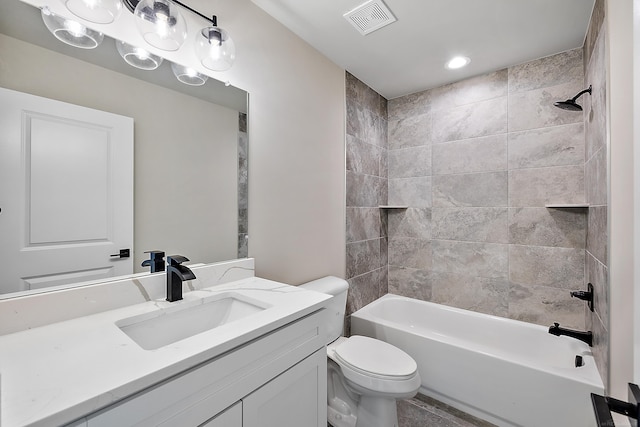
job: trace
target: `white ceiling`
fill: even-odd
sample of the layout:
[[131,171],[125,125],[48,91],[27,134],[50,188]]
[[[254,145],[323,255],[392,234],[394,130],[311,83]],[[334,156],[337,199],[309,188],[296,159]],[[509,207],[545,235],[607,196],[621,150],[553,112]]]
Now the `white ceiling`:
[[[386,4],[397,17],[398,21],[363,37],[342,15],[361,4],[366,0],[251,0],[334,62],[350,72],[388,99],[438,86],[582,46],[595,0],[385,0]],[[471,64],[461,70],[446,70],[444,64],[455,55],[471,57]]]

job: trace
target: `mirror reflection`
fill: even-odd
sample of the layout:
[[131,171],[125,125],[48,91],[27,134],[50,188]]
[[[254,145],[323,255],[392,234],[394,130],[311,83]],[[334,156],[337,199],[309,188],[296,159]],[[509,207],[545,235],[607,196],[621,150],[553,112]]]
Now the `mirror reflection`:
[[[77,49],[60,43],[44,27],[39,10],[16,0],[4,0],[0,6],[0,88],[4,88],[2,99],[14,98],[4,93],[33,95],[53,109],[46,113],[23,113],[21,123],[2,124],[0,131],[0,157],[14,166],[0,165],[0,256],[13,258],[11,277],[0,275],[0,293],[11,296],[18,292],[50,289],[61,284],[106,278],[122,274],[115,266],[128,263],[131,274],[150,270],[141,263],[150,256],[145,251],[157,250],[186,256],[193,262],[213,262],[246,256],[247,134],[246,123],[247,93],[212,79],[197,87],[184,85],[175,79],[169,60],[153,71],[145,71],[128,66],[117,53],[115,41],[106,38],[98,48],[90,50]],[[100,143],[86,150],[89,157],[79,157],[78,138],[65,133],[70,123],[81,123],[84,134],[93,132],[106,148],[116,146],[114,135],[95,130],[111,129],[111,125],[96,125],[85,116],[50,119],[65,112],[67,107],[71,110],[95,112],[131,120],[133,146],[132,168],[112,169],[113,157],[101,157]],[[116,200],[110,179],[131,174],[132,207]],[[114,215],[128,215],[132,224],[132,245],[111,242],[119,230]],[[98,260],[84,260],[89,250],[99,248]],[[3,117],[15,105],[2,103]],[[130,249],[130,257],[121,257],[122,250]]]

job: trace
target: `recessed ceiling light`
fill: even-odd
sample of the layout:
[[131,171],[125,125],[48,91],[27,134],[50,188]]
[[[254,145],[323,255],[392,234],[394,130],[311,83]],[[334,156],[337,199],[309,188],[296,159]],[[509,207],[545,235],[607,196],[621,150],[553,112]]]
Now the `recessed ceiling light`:
[[463,67],[467,65],[471,62],[470,58],[462,56],[457,56],[448,61],[445,66],[448,69],[458,69]]

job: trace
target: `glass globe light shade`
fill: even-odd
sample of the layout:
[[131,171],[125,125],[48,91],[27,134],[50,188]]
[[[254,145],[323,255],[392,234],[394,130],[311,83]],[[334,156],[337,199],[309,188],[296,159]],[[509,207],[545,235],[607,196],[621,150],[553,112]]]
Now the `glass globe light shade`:
[[88,21],[101,24],[108,24],[113,22],[121,13],[123,7],[121,0],[61,0],[70,12],[79,17]]
[[195,45],[196,54],[203,65],[207,68],[216,71],[224,71],[230,69],[235,60],[235,45],[228,32],[216,26],[203,28],[196,36],[196,47]]
[[156,48],[168,51],[174,51],[179,49],[187,38],[187,27],[185,19],[180,13],[179,6],[170,0],[141,0],[137,5],[134,11],[135,22],[138,29],[145,41]]
[[104,35],[100,32],[88,28],[78,22],[64,18],[53,13],[47,6],[41,9],[41,15],[47,29],[59,40],[69,45],[80,48],[87,49],[92,49],[98,47],[103,40]]
[[119,53],[126,63],[136,68],[144,70],[156,70],[161,64],[164,58],[153,54],[144,49],[130,45],[117,39],[116,42],[116,46]]
[[174,74],[179,81],[185,84],[195,86],[199,86],[204,85],[208,78],[208,76],[204,75],[189,67],[186,67],[175,63],[171,63],[171,67]]

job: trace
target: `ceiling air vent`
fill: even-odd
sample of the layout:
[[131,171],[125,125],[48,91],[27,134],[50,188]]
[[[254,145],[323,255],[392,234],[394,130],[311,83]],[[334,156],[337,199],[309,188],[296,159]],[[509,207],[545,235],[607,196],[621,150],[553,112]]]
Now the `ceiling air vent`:
[[391,11],[384,3],[382,0],[370,0],[343,15],[362,35],[366,35],[394,22],[397,20]]

